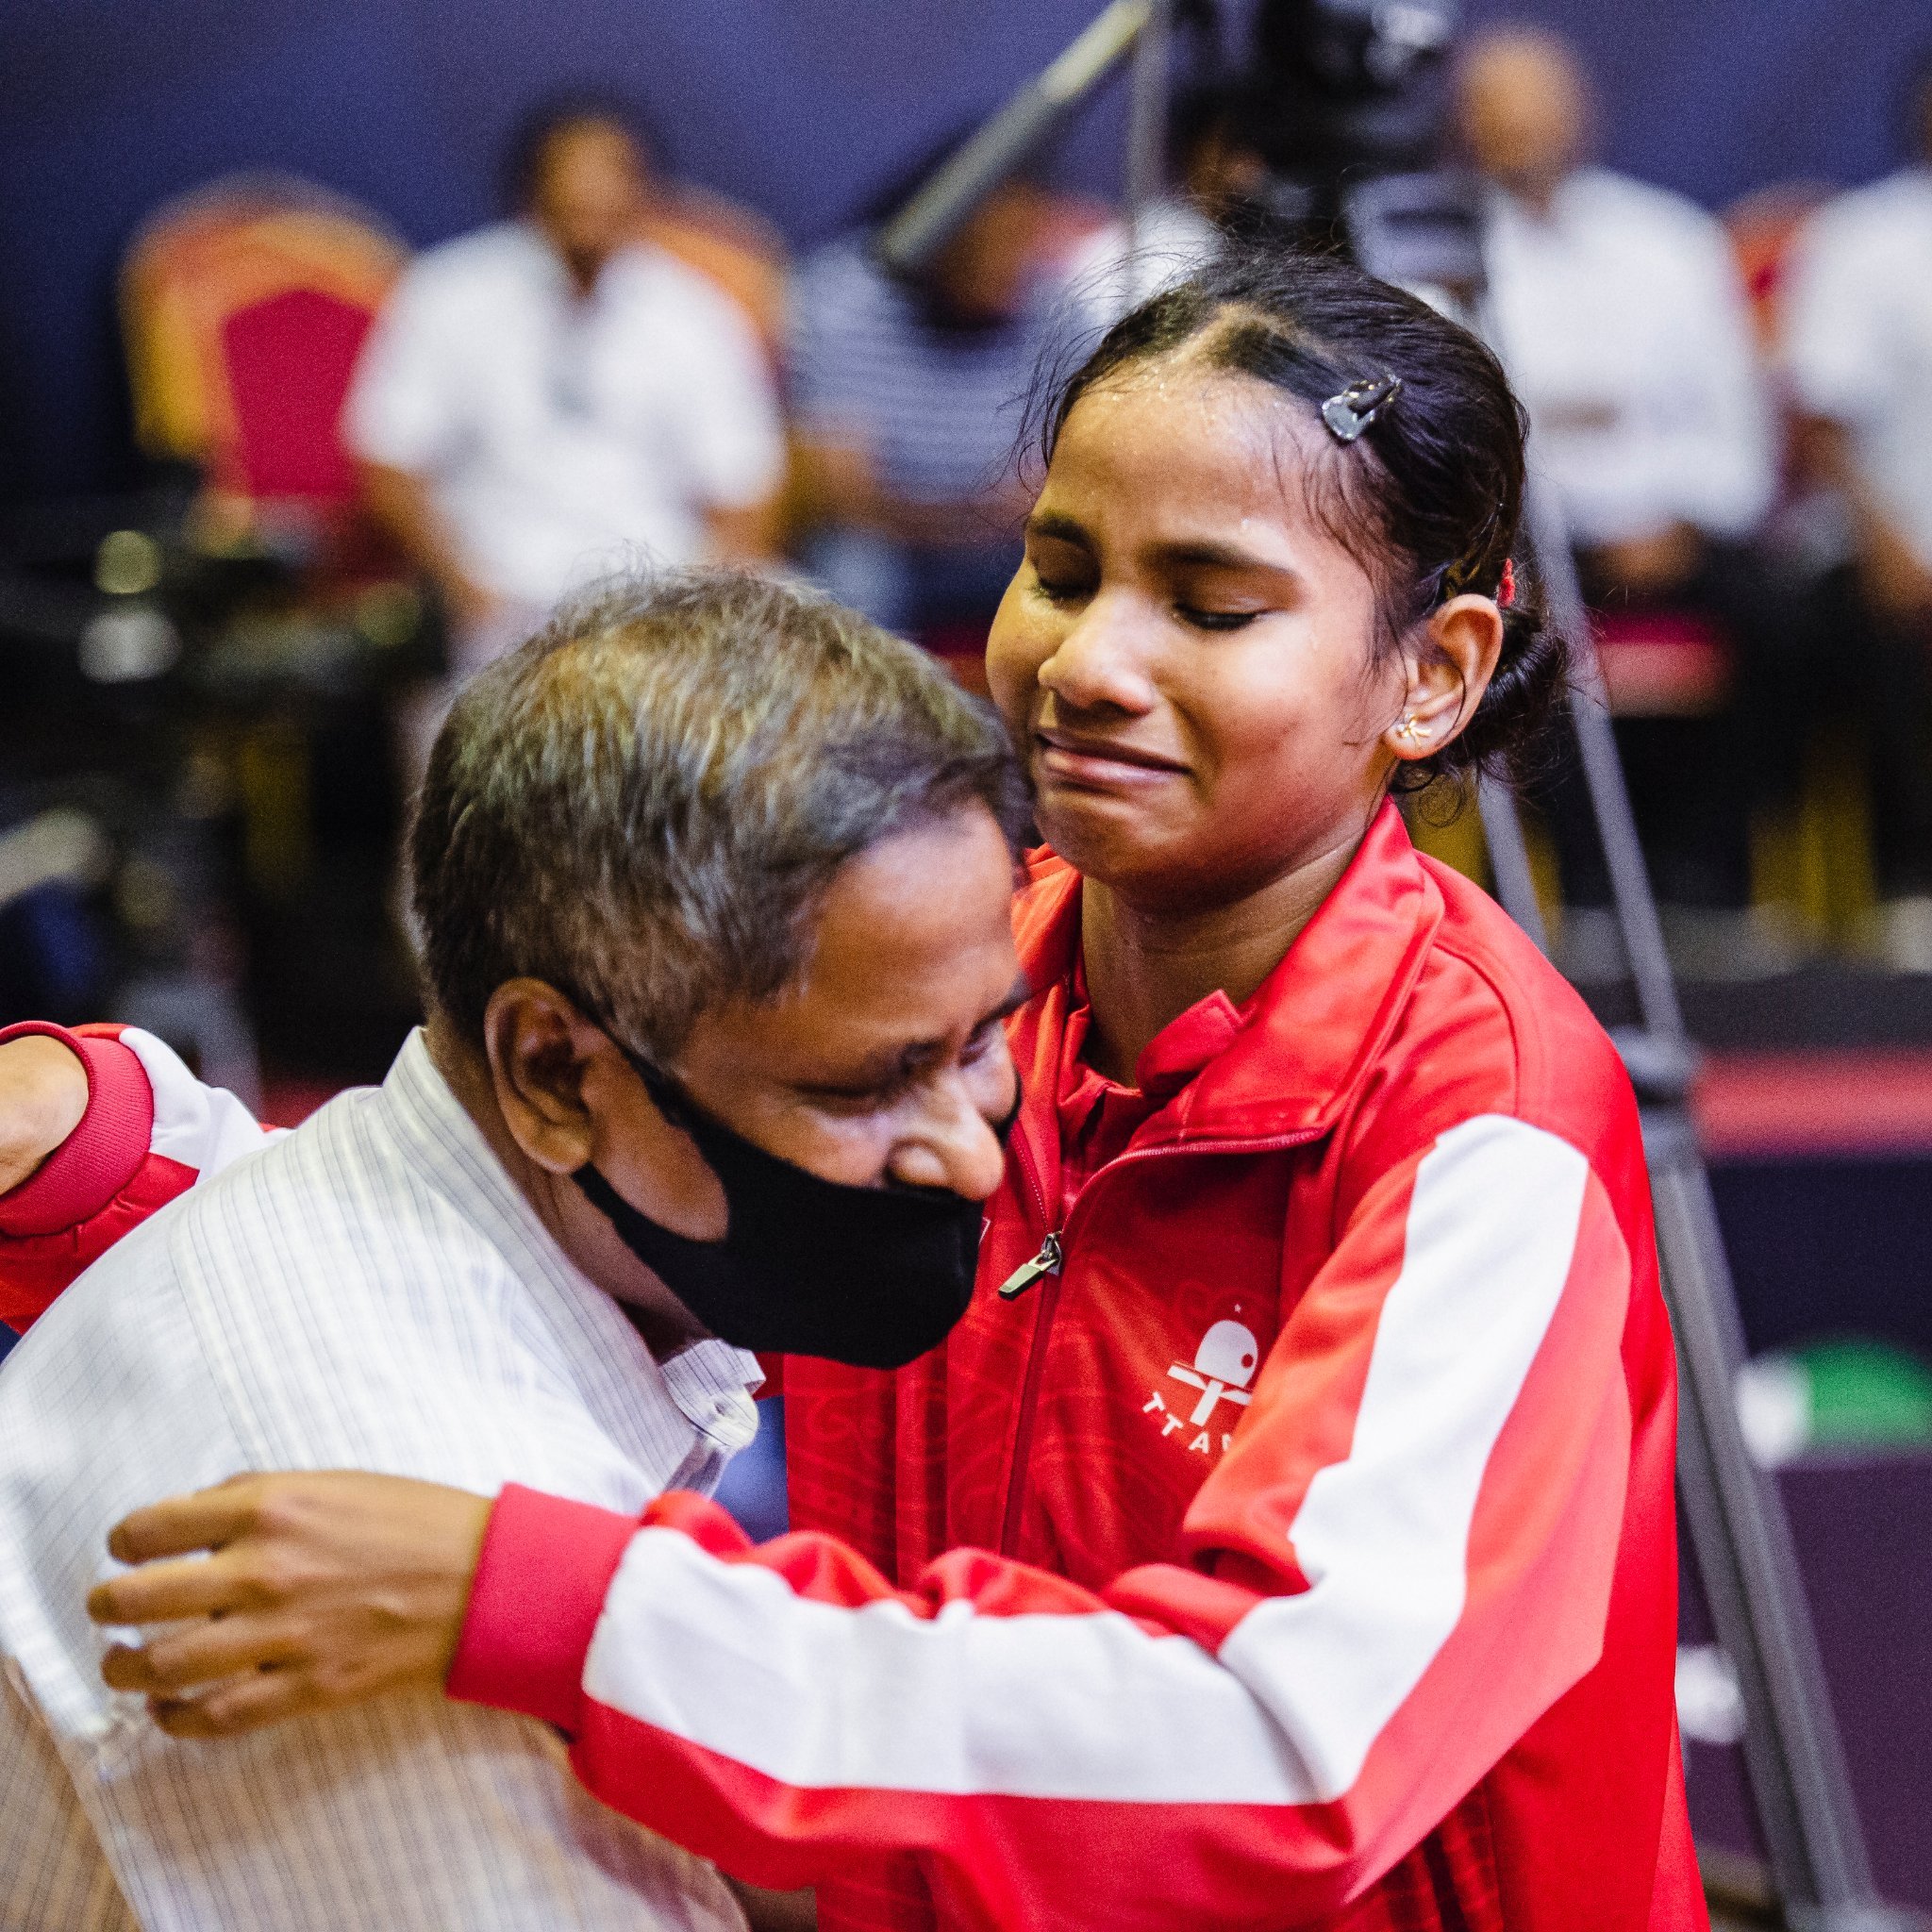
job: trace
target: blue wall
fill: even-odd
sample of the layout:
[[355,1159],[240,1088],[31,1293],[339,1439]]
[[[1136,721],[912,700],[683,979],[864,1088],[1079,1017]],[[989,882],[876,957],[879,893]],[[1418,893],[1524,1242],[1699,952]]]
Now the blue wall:
[[[653,108],[683,170],[761,208],[799,242],[819,239],[924,147],[1041,64],[1099,8],[1095,0],[26,0],[0,10],[0,67],[7,105],[0,129],[0,493],[80,490],[116,481],[128,462],[111,291],[115,261],[139,218],[161,199],[239,166],[295,170],[375,205],[417,243],[446,238],[490,212],[495,155],[507,128],[533,94],[595,77],[631,90]],[[1889,165],[1890,94],[1906,49],[1932,32],[1923,0],[1674,0],[1674,4],[1560,0],[1507,8],[1476,2],[1476,18],[1525,12],[1566,27],[1583,43],[1605,86],[1611,158],[1716,205],[1760,182],[1800,175],[1856,181]],[[1118,98],[1091,115],[1067,154],[1069,178],[1094,189],[1112,185],[1121,122]]]

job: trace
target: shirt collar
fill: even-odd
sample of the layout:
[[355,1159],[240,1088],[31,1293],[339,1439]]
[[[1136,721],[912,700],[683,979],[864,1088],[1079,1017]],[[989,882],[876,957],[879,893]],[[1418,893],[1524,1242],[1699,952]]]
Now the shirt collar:
[[587,295],[577,292],[569,270],[556,245],[534,218],[524,215],[505,225],[519,241],[532,277],[558,301],[574,307],[595,308],[639,266],[650,262],[657,245],[641,237],[622,243],[610,256],[591,291]]
[[[1308,1137],[1331,1124],[1397,1020],[1443,912],[1441,895],[1412,849],[1397,807],[1386,801],[1341,879],[1278,964],[1241,1008],[1217,994],[1183,1013],[1149,1043],[1136,1068],[1144,1091],[1151,1078],[1174,1096],[1144,1130],[1149,1143]],[[1053,1054],[1079,1002],[1072,993],[1078,960],[1079,875],[1049,854],[1041,856],[1015,914],[1016,935],[1031,983],[1049,996],[1035,1003],[1039,1017],[1054,1033]],[[1033,1079],[1055,1074],[1035,1058]]]
[[[573,1297],[588,1293],[606,1303],[611,1299],[575,1265],[513,1181],[433,1061],[423,1028],[411,1032],[385,1079],[382,1091],[397,1131],[465,1218],[477,1224],[520,1269],[538,1271]],[[743,1444],[727,1439],[744,1430],[747,1412],[756,1432],[756,1417],[746,1398],[765,1378],[756,1356],[711,1337],[658,1365],[668,1391],[688,1420],[729,1448]],[[735,1387],[737,1400],[724,1399]]]
[[[1224,991],[1217,989],[1177,1016],[1150,1040],[1135,1061],[1134,1088],[1150,1100],[1162,1101],[1172,1097],[1232,1042],[1243,1024],[1246,1008],[1238,1007]],[[1091,1008],[1083,960],[1076,953],[1072,969],[1066,1025],[1062,1044],[1063,1091],[1074,1083],[1091,1022]]]

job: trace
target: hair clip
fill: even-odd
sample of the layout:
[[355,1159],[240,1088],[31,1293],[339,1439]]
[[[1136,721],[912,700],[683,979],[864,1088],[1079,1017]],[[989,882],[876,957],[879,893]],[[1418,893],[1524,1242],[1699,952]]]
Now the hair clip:
[[1499,608],[1507,608],[1515,602],[1516,587],[1513,558],[1506,558],[1500,578],[1495,599]]
[[1325,425],[1338,441],[1345,444],[1355,442],[1402,391],[1403,379],[1391,374],[1379,377],[1358,381],[1322,404],[1320,413]]

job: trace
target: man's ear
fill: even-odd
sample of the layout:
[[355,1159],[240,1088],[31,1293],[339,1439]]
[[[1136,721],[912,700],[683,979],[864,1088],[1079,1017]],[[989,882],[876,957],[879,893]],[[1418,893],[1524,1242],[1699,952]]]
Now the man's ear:
[[594,1132],[589,1091],[612,1075],[606,1059],[621,1057],[603,1030],[585,1018],[569,999],[543,981],[521,976],[502,983],[491,994],[484,1012],[483,1040],[495,1095],[507,1127],[522,1151],[536,1166],[557,1174],[573,1173],[592,1157]]
[[1492,598],[1466,593],[1453,598],[1435,610],[1405,663],[1405,683],[1400,712],[1382,735],[1387,748],[1400,760],[1415,760],[1440,752],[1468,725],[1493,675],[1504,641],[1502,613]]

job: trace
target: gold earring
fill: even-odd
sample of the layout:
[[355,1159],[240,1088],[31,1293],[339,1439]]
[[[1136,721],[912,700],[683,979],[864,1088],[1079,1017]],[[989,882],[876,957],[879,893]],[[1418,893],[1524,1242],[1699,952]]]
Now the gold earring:
[[1403,740],[1413,748],[1430,736],[1428,724],[1421,724],[1411,712],[1394,730],[1394,736]]

